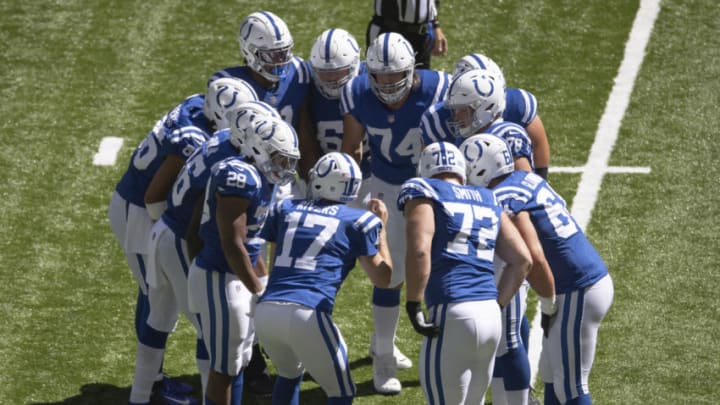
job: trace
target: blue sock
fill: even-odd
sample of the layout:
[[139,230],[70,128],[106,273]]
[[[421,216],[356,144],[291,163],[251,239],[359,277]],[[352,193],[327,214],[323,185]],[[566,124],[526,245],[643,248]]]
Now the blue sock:
[[582,394],[580,396],[567,401],[565,405],[591,405],[592,403],[591,399],[589,394]]
[[529,338],[530,328],[529,321],[526,315],[524,313],[523,315],[520,330],[521,339],[527,352],[529,352]]
[[375,287],[374,286],[373,291],[372,304],[383,307],[392,307],[399,306],[400,304],[401,291],[398,289],[386,289]]
[[139,340],[149,315],[150,308],[148,296],[142,293],[142,291],[138,288],[138,294],[136,302],[135,315],[135,323],[136,335]]
[[352,404],[353,400],[354,397],[350,396],[346,397],[329,397],[328,400],[327,404],[330,405],[348,405]]
[[292,379],[284,377],[278,375],[275,381],[272,396],[272,405],[299,405],[299,394],[303,375]]
[[166,344],[169,333],[160,331],[153,328],[146,324],[145,327],[140,330],[139,338],[138,341],[147,346],[158,349],[164,349],[166,346]]
[[[544,396],[544,405],[561,405],[555,394],[554,389],[554,384],[550,383],[545,383]],[[211,404],[206,404],[209,405]]]
[[209,360],[209,355],[206,348],[204,341],[201,337],[196,340],[196,358],[199,359],[205,360]]
[[510,350],[502,356],[496,359],[495,364],[495,369],[493,373],[493,377],[502,377],[505,389],[509,391],[528,389],[530,384],[530,367],[526,352],[521,343],[518,348]]
[[242,372],[245,370],[241,370],[239,374],[232,379],[231,396],[230,405],[241,405],[243,392],[244,373]]

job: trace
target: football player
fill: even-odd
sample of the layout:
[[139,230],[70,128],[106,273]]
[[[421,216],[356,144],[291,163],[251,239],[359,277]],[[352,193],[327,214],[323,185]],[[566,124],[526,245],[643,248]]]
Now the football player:
[[[397,203],[406,216],[407,260],[407,295],[406,310],[415,330],[423,336],[420,354],[420,380],[427,403],[482,404],[489,383],[497,346],[501,336],[501,308],[508,304],[527,274],[531,264],[530,253],[521,236],[489,189],[465,185],[466,171],[465,162],[459,150],[452,143],[438,142],[425,147],[420,157],[418,176],[403,183]],[[493,262],[496,252],[508,264],[496,287]],[[423,299],[430,314],[428,319],[420,307]]]
[[273,395],[273,404],[299,404],[299,385],[306,370],[322,388],[328,397],[328,404],[351,404],[355,393],[355,386],[350,373],[347,345],[332,318],[335,297],[342,283],[353,268],[357,259],[374,285],[386,288],[391,279],[392,265],[383,224],[387,221],[387,211],[381,200],[371,199],[367,210],[348,207],[346,204],[356,199],[362,180],[360,169],[355,161],[348,155],[337,152],[331,152],[323,156],[310,172],[307,199],[282,200],[274,205],[261,235],[267,240],[277,244],[273,268],[265,292],[259,300],[255,314],[257,333],[278,372]]
[[[220,69],[211,75],[210,80],[222,77],[237,77],[250,83],[260,100],[270,105],[277,110],[284,120],[294,127],[299,138],[300,144],[301,159],[298,163],[298,178],[304,181],[297,181],[276,188],[276,198],[284,198],[291,194],[304,195],[304,182],[307,177],[307,173],[320,155],[312,148],[316,145],[310,125],[307,99],[310,88],[311,75],[307,66],[301,58],[293,54],[294,39],[285,21],[270,11],[259,11],[248,14],[240,25],[237,37],[243,64]],[[265,364],[257,346],[250,367],[246,370],[247,390],[259,394],[268,394],[271,387],[265,369]],[[261,256],[266,257],[266,247],[262,248]]]
[[366,54],[367,74],[359,75],[343,88],[341,102],[344,132],[341,151],[354,157],[358,163],[362,161],[363,139],[367,135],[370,152],[372,178],[369,188],[373,196],[386,202],[388,213],[387,233],[395,269],[390,289],[375,288],[373,293],[374,349],[373,363],[374,373],[373,380],[375,389],[382,394],[398,394],[401,389],[400,381],[395,377],[398,361],[407,358],[393,345],[400,312],[400,289],[404,281],[405,257],[404,219],[395,203],[402,183],[415,175],[421,144],[418,125],[422,113],[429,107],[445,97],[449,79],[446,73],[430,70],[415,70],[414,52],[409,42],[397,33],[385,33],[378,36],[368,49]]
[[[310,58],[307,62],[312,73],[312,80],[314,84],[309,93],[310,105],[310,116],[313,130],[317,141],[313,151],[317,156],[314,160],[327,153],[335,151],[339,151],[343,136],[343,118],[340,108],[340,95],[342,88],[353,78],[366,72],[366,64],[360,60],[360,48],[354,37],[344,29],[332,28],[325,31],[318,36],[311,49]],[[370,173],[369,149],[364,138],[363,142],[364,152],[360,166],[363,176],[363,180],[359,196],[361,197],[348,204],[352,206],[360,207],[362,197],[366,196]]]
[[[495,367],[491,384],[493,397],[493,403],[501,405],[523,405],[538,401],[531,395],[530,388],[531,376],[525,341],[521,339],[520,330],[521,317],[526,311],[525,299],[527,295],[527,283],[524,283],[522,288],[505,310],[503,318],[503,334],[496,355]],[[527,212],[514,213],[508,212],[522,235],[532,255],[533,267],[527,279],[532,287],[538,294],[542,313],[548,318],[556,313],[554,279],[533,224]],[[497,157],[503,157],[502,161],[496,161],[497,167],[493,174],[513,172],[515,163],[528,157],[512,157],[505,140],[492,134],[482,134],[472,137],[473,142],[467,141],[462,144],[462,153],[473,163],[479,153],[487,153]],[[503,262],[496,258],[496,274],[502,274]],[[473,179],[481,175],[475,170]],[[468,171],[474,168],[469,164]],[[473,180],[473,185],[479,182]]]
[[542,320],[545,331],[540,362],[540,372],[545,384],[544,404],[591,404],[588,387],[588,379],[594,357],[600,323],[609,310],[613,297],[613,284],[605,264],[567,209],[565,202],[543,178],[529,171],[515,169],[507,171],[507,165],[499,165],[511,151],[505,144],[495,142],[485,134],[468,138],[461,147],[468,161],[468,183],[490,187],[505,210],[514,216],[529,215],[546,256],[554,278],[557,310],[554,316],[543,311]]
[[[189,97],[162,117],[133,153],[127,170],[117,185],[109,206],[109,221],[114,234],[123,250],[132,273],[139,286],[135,318],[135,327],[138,340],[136,357],[135,374],[130,396],[130,403],[148,403],[154,383],[158,378],[162,378],[161,369],[167,337],[175,323],[178,313],[163,302],[160,295],[155,295],[156,300],[151,300],[148,295],[148,262],[149,237],[153,222],[159,218],[165,207],[163,200],[167,195],[167,179],[173,179],[188,156],[219,127],[224,125],[223,116],[226,107],[231,107],[234,94],[253,94],[251,88],[241,81],[227,80],[217,85],[211,83],[206,94],[196,94]],[[183,395],[191,391],[191,387],[165,378],[159,393],[163,396],[168,397],[178,394],[179,400],[184,400]],[[166,307],[170,310],[167,317],[158,316],[149,324],[149,316],[153,305],[157,307],[156,315],[163,313]]]
[[[462,57],[455,65],[453,73],[454,78],[469,70],[481,69],[486,71],[504,90],[505,98],[505,107],[502,113],[503,121],[520,125],[528,134],[533,144],[533,158],[535,165],[534,171],[546,179],[550,157],[550,149],[545,128],[537,112],[537,101],[534,95],[525,89],[513,88],[507,88],[502,71],[494,61],[485,55],[474,53]],[[458,145],[465,139],[454,132],[447,124],[451,119],[452,113],[444,100],[429,108],[423,115],[422,121],[420,126],[424,144],[428,144],[440,140],[447,140]]]
[[218,162],[212,167],[206,188],[198,233],[204,244],[190,266],[188,281],[190,310],[200,315],[203,337],[209,354],[211,370],[209,374],[205,398],[207,405],[240,403],[242,393],[243,371],[250,361],[254,339],[254,327],[251,315],[251,303],[264,287],[260,278],[267,274],[255,270],[263,241],[257,237],[264,223],[273,193],[273,185],[287,184],[295,177],[295,166],[299,156],[297,136],[290,125],[278,118],[265,117],[247,122],[231,121],[231,132],[235,132],[244,156],[232,156]]
[[[215,163],[225,158],[241,154],[240,146],[228,127],[218,131],[189,157],[174,182],[166,200],[167,207],[162,216],[152,228],[149,252],[149,269],[154,267],[154,271],[148,271],[149,298],[151,303],[158,301],[161,305],[152,305],[148,323],[155,326],[160,319],[161,323],[171,328],[174,313],[176,320],[178,309],[184,313],[196,329],[198,338],[197,351],[197,362],[204,394],[209,370],[209,361],[197,315],[189,311],[187,277],[190,260],[185,235],[196,206],[201,209],[204,191],[211,168]],[[250,118],[265,116],[280,117],[269,105],[256,101],[250,101],[234,106],[228,118],[234,122],[239,119],[238,115],[245,113]],[[251,99],[248,93],[245,97],[236,94],[235,99]],[[214,83],[230,80],[235,81],[240,79],[218,79]]]

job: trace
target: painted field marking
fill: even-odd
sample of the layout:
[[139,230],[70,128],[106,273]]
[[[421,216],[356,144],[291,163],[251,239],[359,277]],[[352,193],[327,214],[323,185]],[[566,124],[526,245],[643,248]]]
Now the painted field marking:
[[118,153],[122,146],[125,139],[118,137],[104,137],[101,141],[98,152],[94,156],[93,161],[93,165],[100,166],[113,166],[116,161]]
[[[577,169],[582,175],[571,209],[571,213],[581,228],[585,230],[589,222],[605,173],[650,173],[650,168],[628,168],[608,167],[610,156],[618,135],[622,119],[625,114],[634,85],[645,55],[645,50],[660,10],[659,0],[641,0],[625,49],[623,58],[604,112],[601,118],[586,165]],[[536,315],[531,324],[530,345],[528,354],[531,368],[531,386],[534,386],[539,367],[540,352],[542,341],[542,330],[540,324],[540,308],[538,303]]]
[[[607,166],[606,169],[606,173],[619,174],[648,174],[652,171],[650,167],[641,167],[619,166]],[[548,172],[555,173],[583,173],[587,170],[585,166],[577,166],[575,167],[550,167]]]

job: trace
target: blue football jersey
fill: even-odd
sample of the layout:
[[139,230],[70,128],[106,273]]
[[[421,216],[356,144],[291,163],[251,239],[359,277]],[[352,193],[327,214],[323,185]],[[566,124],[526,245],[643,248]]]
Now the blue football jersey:
[[[319,92],[313,84],[310,89],[310,116],[316,130],[316,136],[323,154],[335,151],[339,151],[342,143],[343,131],[343,117],[340,108],[340,104],[339,100],[329,99]],[[364,179],[370,178],[370,154],[366,136],[363,140],[363,154],[360,166]],[[359,68],[359,74],[363,74],[367,71],[365,62],[361,62]],[[309,62],[306,62],[310,70]]]
[[169,155],[176,155],[185,160],[193,153],[195,149],[211,136],[212,126],[203,113],[204,95],[198,94],[189,97],[162,117],[134,151],[127,170],[117,185],[116,190],[124,199],[135,205],[144,207],[144,195],[153,178],[165,159]]
[[503,121],[493,123],[485,132],[498,136],[504,139],[508,145],[514,159],[524,157],[528,159],[532,168],[534,168],[534,163],[532,143],[527,133],[523,127],[514,123]]
[[164,221],[176,235],[184,238],[197,201],[203,196],[211,168],[218,162],[233,155],[242,158],[239,150],[230,142],[230,129],[224,129],[215,133],[212,138],[202,144],[187,160],[180,172],[167,199],[167,208],[162,217]]
[[443,72],[421,69],[415,71],[420,79],[420,86],[412,89],[406,101],[399,109],[391,111],[377,99],[371,88],[368,74],[359,75],[343,88],[341,99],[341,110],[343,114],[352,114],[354,118],[364,126],[369,145],[371,157],[371,174],[388,183],[399,185],[416,174],[416,167],[421,151],[420,120],[423,112],[432,105],[445,98],[448,87],[449,75]]
[[247,230],[245,246],[254,266],[264,241],[257,237],[266,219],[273,192],[273,188],[256,168],[238,156],[233,156],[216,163],[211,169],[211,174],[206,186],[204,208],[199,233],[200,237],[203,241],[203,247],[196,260],[198,265],[206,269],[222,272],[233,273],[226,259],[222,248],[216,221],[217,195],[225,197],[232,196],[240,197],[248,200],[249,204],[246,214],[246,224]]
[[[455,136],[447,124],[452,117],[451,110],[445,105],[447,101],[443,100],[427,109],[423,114],[420,127],[422,140],[424,145],[428,145],[435,142],[444,141],[450,142],[458,146],[466,139],[462,137]],[[505,89],[506,103],[506,107],[502,115],[503,121],[514,123],[526,128],[529,124],[537,115],[537,108],[535,96],[523,89],[511,88]]]
[[368,211],[330,202],[285,199],[276,203],[271,211],[261,234],[262,238],[277,244],[273,268],[270,275],[267,287],[259,301],[282,301],[298,303],[328,313],[332,313],[335,298],[342,282],[354,267],[357,256],[371,256],[376,254],[382,222],[377,216]]
[[536,230],[555,280],[556,293],[561,294],[590,286],[608,274],[607,266],[568,211],[564,199],[555,192],[549,184],[538,175],[522,171],[515,171],[493,189],[498,200],[509,214],[513,215],[523,211],[528,212]]
[[398,199],[398,208],[402,211],[409,200],[420,198],[426,198],[432,201],[436,231],[433,237],[431,248],[431,270],[425,293],[426,306],[456,302],[497,299],[497,291],[494,278],[493,259],[502,210],[492,191],[486,188],[460,185],[433,178],[413,178],[403,184]]
[[286,73],[275,86],[269,89],[263,87],[257,82],[253,78],[251,74],[252,69],[246,65],[226,68],[218,71],[213,74],[209,80],[208,84],[216,79],[224,77],[232,77],[241,79],[250,84],[255,91],[259,100],[267,103],[275,108],[286,122],[290,124],[294,127],[297,127],[299,114],[303,103],[307,97],[311,81],[308,67],[301,58],[294,56],[288,68]]
[[451,142],[457,146],[462,143],[465,138],[455,136],[448,124],[452,117],[451,110],[446,105],[446,100],[442,100],[428,108],[422,115],[420,123],[420,130],[422,141],[425,146],[435,142],[446,141]]

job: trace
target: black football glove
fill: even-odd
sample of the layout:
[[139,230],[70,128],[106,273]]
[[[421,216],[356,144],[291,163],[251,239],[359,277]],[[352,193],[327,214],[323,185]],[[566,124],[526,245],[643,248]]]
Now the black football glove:
[[421,307],[421,303],[413,301],[406,301],[406,310],[414,329],[420,334],[430,338],[437,336],[440,332],[440,328],[427,321],[427,319]]

